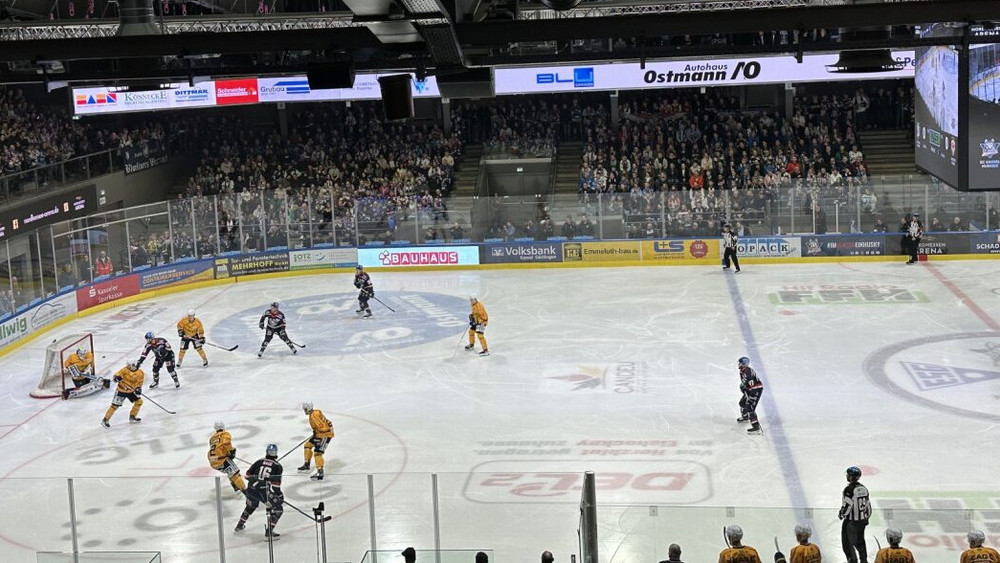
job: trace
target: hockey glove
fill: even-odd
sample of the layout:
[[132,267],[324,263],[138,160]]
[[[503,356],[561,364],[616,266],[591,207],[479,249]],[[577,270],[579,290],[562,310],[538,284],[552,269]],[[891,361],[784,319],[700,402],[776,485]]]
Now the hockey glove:
[[774,555],[774,559],[775,563],[786,563],[786,559],[784,554],[780,551],[776,551]]
[[183,330],[178,330],[177,333],[179,338],[184,338],[185,335]]
[[141,396],[142,392],[141,388],[137,388],[134,390],[134,394],[137,396]]
[[117,382],[115,383],[122,381],[123,377],[117,375],[113,377],[114,382]]
[[141,367],[142,363],[146,360],[145,356],[141,356],[136,363],[137,367]]
[[260,323],[259,324],[259,329],[263,330],[264,328],[264,323],[262,322]]
[[234,448],[229,452],[228,457],[230,459],[234,459],[236,456],[236,448]]

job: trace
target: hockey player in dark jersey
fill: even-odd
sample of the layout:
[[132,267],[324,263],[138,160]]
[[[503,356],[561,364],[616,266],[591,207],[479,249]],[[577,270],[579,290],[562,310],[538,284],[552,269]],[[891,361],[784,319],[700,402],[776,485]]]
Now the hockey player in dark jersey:
[[363,266],[359,265],[356,268],[356,272],[354,280],[354,286],[360,290],[358,297],[359,304],[359,308],[356,313],[361,314],[365,317],[371,317],[372,313],[368,303],[375,293],[373,285],[368,274],[364,271]]
[[148,332],[145,334],[146,344],[140,357],[137,363],[140,367],[151,351],[154,357],[154,363],[152,368],[153,382],[149,386],[150,389],[158,388],[159,383],[159,369],[165,365],[175,384],[175,389],[180,387],[178,376],[175,370],[175,358],[174,353],[166,339],[155,336],[153,332]]
[[262,316],[259,323],[259,328],[265,330],[265,336],[257,356],[261,358],[264,352],[272,338],[276,334],[285,342],[294,355],[298,352],[287,335],[286,328],[285,315],[279,310],[277,302],[273,302],[270,307]]
[[736,421],[741,422],[750,421],[751,427],[747,429],[747,433],[752,433],[759,432],[761,429],[758,418],[756,413],[756,409],[761,397],[763,390],[763,385],[756,373],[749,365],[750,361],[748,357],[741,357],[738,361],[738,366],[740,378],[740,389],[743,395],[739,403],[741,411],[741,415]]
[[281,489],[281,483],[283,468],[277,460],[278,456],[278,448],[276,444],[267,444],[265,458],[255,461],[247,471],[248,485],[245,491],[246,501],[246,506],[234,531],[239,532],[245,531],[245,523],[260,504],[264,503],[267,510],[267,520],[265,528],[265,537],[275,540],[281,536],[273,530],[283,513],[284,498]]

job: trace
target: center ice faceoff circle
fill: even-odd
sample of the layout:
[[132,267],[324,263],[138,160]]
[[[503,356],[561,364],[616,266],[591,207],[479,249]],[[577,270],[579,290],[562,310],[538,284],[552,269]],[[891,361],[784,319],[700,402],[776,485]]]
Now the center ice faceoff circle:
[[[293,341],[307,345],[309,354],[340,355],[367,353],[415,346],[456,335],[467,325],[468,303],[464,298],[436,293],[408,291],[379,292],[375,295],[395,312],[373,300],[369,303],[375,316],[367,319],[358,317],[354,311],[358,308],[357,293],[322,294],[281,301],[280,306],[286,317],[289,336]],[[254,352],[264,336],[257,324],[267,304],[260,304],[228,317],[210,328],[212,340],[230,345],[240,344],[241,349]],[[282,352],[281,342],[275,338],[268,349],[270,354]]]

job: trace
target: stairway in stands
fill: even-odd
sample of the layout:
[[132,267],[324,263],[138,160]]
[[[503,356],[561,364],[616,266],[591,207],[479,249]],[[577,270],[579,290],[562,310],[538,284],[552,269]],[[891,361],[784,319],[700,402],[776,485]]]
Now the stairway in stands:
[[883,131],[864,131],[860,135],[865,162],[869,165],[869,172],[872,177],[910,175],[920,174],[914,163],[914,145],[908,130],[887,130]]
[[555,194],[575,194],[578,190],[583,151],[583,143],[578,141],[562,141],[559,146],[555,163],[556,171]]
[[[466,151],[460,166],[455,175],[455,186],[448,198],[447,205],[450,215],[461,223],[463,227],[468,228],[472,205],[472,197],[477,195],[477,182],[480,170],[483,148],[482,144],[466,145]],[[455,222],[450,219],[449,223]]]

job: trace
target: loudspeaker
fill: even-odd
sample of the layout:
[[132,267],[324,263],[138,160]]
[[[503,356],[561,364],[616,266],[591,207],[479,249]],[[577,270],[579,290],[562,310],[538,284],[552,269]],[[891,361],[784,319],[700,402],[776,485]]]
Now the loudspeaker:
[[325,63],[310,63],[307,68],[307,74],[308,84],[310,89],[335,89],[352,88],[354,84],[355,74],[354,64],[350,62],[329,62]]
[[398,74],[378,77],[386,119],[390,121],[414,118],[414,107],[411,88],[411,74]]
[[442,97],[452,99],[479,99],[495,97],[495,92],[492,71],[489,67],[469,69],[459,73],[447,74],[438,74],[437,80],[438,87]]

